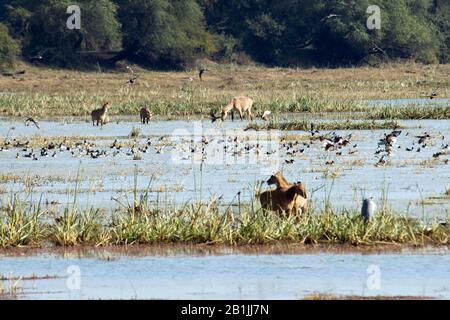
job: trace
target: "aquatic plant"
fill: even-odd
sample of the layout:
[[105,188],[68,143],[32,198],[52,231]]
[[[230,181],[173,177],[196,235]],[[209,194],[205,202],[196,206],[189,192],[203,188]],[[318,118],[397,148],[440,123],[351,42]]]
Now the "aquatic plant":
[[48,227],[43,221],[43,217],[46,212],[39,207],[33,206],[25,206],[19,199],[17,195],[11,195],[11,196],[6,203],[0,203],[0,247],[7,247],[11,246],[15,247],[31,245],[30,246],[38,245],[48,237]]

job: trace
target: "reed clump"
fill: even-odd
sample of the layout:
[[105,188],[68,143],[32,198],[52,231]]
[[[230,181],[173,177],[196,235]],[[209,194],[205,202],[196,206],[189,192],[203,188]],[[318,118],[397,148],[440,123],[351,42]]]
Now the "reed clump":
[[5,203],[0,203],[0,247],[38,246],[44,242],[48,237],[48,228],[43,219],[45,212],[38,207],[30,206],[26,206],[19,200],[17,196],[13,196]]

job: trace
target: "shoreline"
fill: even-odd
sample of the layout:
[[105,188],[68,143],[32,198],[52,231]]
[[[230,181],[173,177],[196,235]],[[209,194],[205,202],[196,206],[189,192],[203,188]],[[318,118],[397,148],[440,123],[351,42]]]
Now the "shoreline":
[[0,257],[30,257],[48,254],[59,256],[75,255],[82,258],[113,259],[124,257],[139,257],[144,256],[167,257],[173,257],[192,256],[197,257],[231,255],[298,255],[321,254],[356,254],[363,255],[372,254],[376,255],[381,254],[434,254],[432,255],[450,254],[450,245],[428,245],[416,246],[409,244],[378,244],[364,245],[336,244],[304,244],[280,242],[276,244],[240,245],[227,245],[219,244],[215,245],[201,244],[151,244],[115,245],[98,246],[90,245],[70,246],[65,246],[20,247],[0,248]]

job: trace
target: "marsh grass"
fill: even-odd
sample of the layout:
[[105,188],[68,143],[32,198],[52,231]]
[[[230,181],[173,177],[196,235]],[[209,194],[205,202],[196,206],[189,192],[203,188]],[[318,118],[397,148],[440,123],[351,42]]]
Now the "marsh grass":
[[349,120],[345,121],[338,121],[322,122],[316,123],[309,120],[295,120],[285,121],[276,119],[266,124],[252,123],[247,126],[246,130],[282,130],[291,131],[295,130],[300,131],[309,131],[313,123],[316,130],[366,130],[389,129],[400,128],[404,127],[399,122],[393,121],[353,121]]
[[335,211],[328,205],[325,210],[320,211],[312,209],[299,219],[292,216],[281,216],[258,209],[252,205],[240,205],[240,214],[235,213],[232,208],[220,209],[215,201],[205,204],[187,204],[180,208],[172,207],[159,208],[143,205],[146,200],[138,200],[133,205],[113,213],[108,217],[102,216],[98,210],[81,211],[67,209],[52,222],[43,218],[43,211],[37,210],[30,211],[18,203],[11,209],[2,209],[0,224],[0,247],[41,246],[48,244],[59,246],[100,245],[166,244],[220,244],[229,245],[272,244],[282,242],[289,242],[301,244],[314,244],[318,243],[331,244],[371,245],[384,244],[433,245],[450,245],[450,226],[436,221],[425,224],[420,220],[396,213],[383,208],[370,223],[365,224],[356,210],[345,210]]
[[368,119],[375,119],[386,120],[399,119],[397,120],[406,119],[416,120],[427,119],[438,119],[436,120],[450,119],[450,106],[446,106],[438,107],[434,106],[420,107],[416,106],[412,107],[389,107],[374,108],[366,113],[361,117]]
[[136,127],[133,127],[129,135],[130,138],[138,138],[140,135],[140,128]]
[[56,245],[63,246],[73,246],[81,244],[88,245],[94,245],[103,243],[108,237],[104,230],[104,226],[101,219],[100,210],[81,211],[65,209],[62,215],[56,218],[54,223],[50,225],[47,225],[52,242]]
[[[140,107],[144,104],[148,105],[154,115],[171,118],[185,118],[191,115],[208,115],[211,110],[218,110],[235,95],[247,95],[255,98],[255,115],[269,109],[274,113],[302,112],[309,113],[371,112],[372,108],[357,101],[375,99],[420,98],[440,87],[439,97],[449,97],[448,75],[450,71],[450,65],[426,66],[414,64],[392,64],[374,68],[296,69],[271,68],[229,65],[216,65],[209,68],[208,76],[202,82],[194,81],[189,87],[182,83],[184,78],[197,74],[195,70],[184,72],[158,72],[139,69],[139,81],[132,87],[123,89],[123,83],[127,78],[128,74],[117,72],[84,72],[39,68],[29,65],[22,66],[27,70],[27,76],[18,81],[0,77],[0,86],[3,92],[0,96],[0,115],[47,117],[66,116],[84,116],[88,121],[90,112],[106,101],[111,103],[110,115],[136,115],[137,122]],[[388,108],[379,116],[402,119],[407,117],[424,118],[422,113],[427,112],[429,117],[444,118],[448,111],[448,105],[444,115],[437,109],[432,112],[423,110],[421,115],[407,115],[412,111],[400,110],[398,115],[388,113]]]
[[133,156],[133,160],[138,161],[142,160],[143,157],[141,152],[136,152]]
[[4,204],[0,202],[0,247],[7,247],[11,246],[15,247],[22,246],[33,246],[41,244],[48,236],[48,229],[42,220],[46,212],[39,207],[31,206],[25,206],[15,194]]

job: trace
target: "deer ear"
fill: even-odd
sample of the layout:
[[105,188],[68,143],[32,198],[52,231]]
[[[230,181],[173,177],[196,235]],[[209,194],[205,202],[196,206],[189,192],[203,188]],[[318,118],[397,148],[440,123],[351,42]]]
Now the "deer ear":
[[303,198],[307,199],[307,193],[305,185],[304,185],[300,182],[299,181],[300,190],[300,194]]

